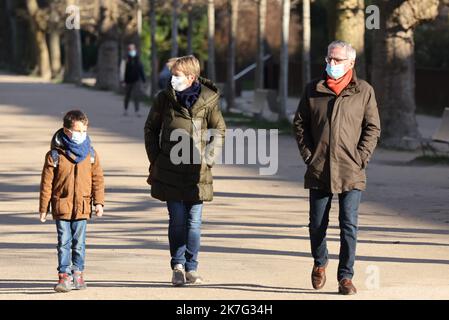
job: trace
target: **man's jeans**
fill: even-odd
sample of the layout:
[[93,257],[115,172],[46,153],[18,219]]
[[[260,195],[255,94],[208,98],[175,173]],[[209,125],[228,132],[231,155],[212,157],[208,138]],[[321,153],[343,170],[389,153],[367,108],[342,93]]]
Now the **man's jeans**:
[[173,269],[176,264],[180,264],[184,265],[186,271],[196,271],[198,264],[198,254],[200,246],[201,223],[203,203],[202,201],[197,202],[175,201],[167,201],[167,206],[169,213],[169,227],[168,232],[171,257],[171,268]]
[[[350,191],[338,194],[339,200],[339,216],[340,238],[340,248],[338,272],[337,277],[338,281],[344,278],[352,279],[354,272],[353,268],[355,260],[358,223],[358,208],[360,203],[362,191],[355,189]],[[329,219],[329,215],[333,194],[320,190],[310,189],[310,202],[309,229],[312,253],[315,265],[320,267],[326,265],[328,258],[328,254],[326,242],[326,235]]]
[[87,222],[86,220],[77,220],[73,221],[63,220],[56,220],[56,224],[58,239],[57,252],[58,250],[58,272],[71,274],[76,271],[84,271],[85,253],[86,226]]

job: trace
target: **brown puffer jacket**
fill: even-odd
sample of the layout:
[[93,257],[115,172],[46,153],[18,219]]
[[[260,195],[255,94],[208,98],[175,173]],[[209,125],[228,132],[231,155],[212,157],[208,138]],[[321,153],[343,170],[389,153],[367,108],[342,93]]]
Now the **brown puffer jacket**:
[[[63,132],[60,128],[52,138],[51,149],[58,151],[57,164],[54,162],[51,151],[46,154],[41,179],[39,212],[49,212],[51,203],[51,211],[54,219],[74,220],[83,219],[90,219],[92,210],[92,203],[104,205],[104,178],[97,151],[92,159],[90,154],[82,161],[77,164],[71,160],[65,149],[60,137]],[[95,163],[91,163],[93,159]]]
[[[197,201],[211,201],[213,197],[213,180],[211,170],[219,151],[223,143],[226,127],[219,105],[219,92],[215,85],[209,80],[200,77],[201,93],[196,103],[189,110],[177,101],[174,89],[169,85],[167,89],[159,93],[156,97],[145,124],[145,144],[150,166],[150,174],[147,181],[151,186],[151,194],[154,198],[164,201],[172,200]],[[185,140],[190,140],[190,160],[185,163],[173,163],[170,154],[179,141],[171,141],[170,136],[175,131],[180,129],[185,133]],[[200,160],[205,160],[200,163],[192,161],[194,155],[204,155]],[[211,139],[207,140],[208,129],[216,129]]]
[[293,126],[300,153],[307,166],[307,170],[304,178],[304,188],[309,189],[319,189],[333,193],[340,193],[354,189],[366,190],[366,177],[365,168],[377,144],[380,134],[380,122],[374,90],[366,81],[358,79],[354,69],[352,81],[338,96],[328,88],[325,82],[325,77],[313,81],[307,85],[296,112]]

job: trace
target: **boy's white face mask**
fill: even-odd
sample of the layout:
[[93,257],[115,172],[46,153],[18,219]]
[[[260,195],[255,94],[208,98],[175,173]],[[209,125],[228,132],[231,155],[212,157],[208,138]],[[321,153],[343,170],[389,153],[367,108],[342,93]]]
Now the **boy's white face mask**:
[[185,76],[175,76],[173,75],[171,79],[171,84],[174,90],[180,92],[178,91],[183,91],[188,88],[187,77]]
[[77,144],[81,144],[85,141],[87,137],[87,133],[86,131],[84,132],[73,131],[72,134],[71,140],[75,143]]

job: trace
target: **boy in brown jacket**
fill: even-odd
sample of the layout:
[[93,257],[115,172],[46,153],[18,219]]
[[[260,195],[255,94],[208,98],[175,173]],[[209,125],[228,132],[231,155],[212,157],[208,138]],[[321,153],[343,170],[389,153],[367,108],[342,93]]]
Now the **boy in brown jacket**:
[[63,119],[63,128],[59,129],[54,135],[51,142],[51,149],[46,155],[41,178],[39,211],[41,222],[45,222],[51,205],[52,216],[56,223],[58,238],[58,264],[59,280],[54,289],[58,292],[68,292],[72,289],[87,289],[83,277],[85,253],[86,222],[91,216],[93,202],[97,217],[103,216],[104,196],[104,182],[103,173],[97,153],[91,145],[90,139],[87,134],[88,118],[82,111],[73,110],[66,113]]

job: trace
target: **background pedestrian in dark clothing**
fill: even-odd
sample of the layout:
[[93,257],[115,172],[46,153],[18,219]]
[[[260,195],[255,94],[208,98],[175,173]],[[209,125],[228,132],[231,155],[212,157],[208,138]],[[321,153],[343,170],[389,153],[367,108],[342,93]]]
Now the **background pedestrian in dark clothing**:
[[139,101],[142,90],[141,89],[141,82],[145,83],[146,79],[144,71],[143,66],[137,54],[136,46],[133,44],[128,45],[128,55],[126,63],[124,78],[125,92],[124,109],[124,115],[127,116],[128,104],[132,96],[134,103],[136,116],[140,117],[139,108]]

